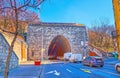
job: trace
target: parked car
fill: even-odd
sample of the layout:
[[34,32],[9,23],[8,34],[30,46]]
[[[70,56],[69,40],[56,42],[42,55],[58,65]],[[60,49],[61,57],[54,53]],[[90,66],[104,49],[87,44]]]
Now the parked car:
[[65,58],[59,56],[58,55],[57,60],[59,60],[63,61],[64,59]]
[[118,57],[118,52],[114,52],[114,56],[117,57]]
[[120,73],[120,63],[116,63],[115,65],[115,69],[118,70],[116,71]]
[[72,54],[69,60],[71,62],[81,62],[82,60],[82,54]]
[[108,55],[106,56],[110,57],[114,57],[114,53],[112,52],[110,52],[106,54]]
[[110,57],[118,57],[118,52],[111,52],[107,53],[107,56]]
[[68,52],[67,52],[65,53],[64,54],[64,59],[65,61],[69,61],[70,56],[71,58],[72,53]]
[[104,62],[102,57],[94,56],[89,56],[85,58],[82,63],[84,64],[82,65],[89,65],[90,67],[94,66],[98,66],[103,67],[104,66]]

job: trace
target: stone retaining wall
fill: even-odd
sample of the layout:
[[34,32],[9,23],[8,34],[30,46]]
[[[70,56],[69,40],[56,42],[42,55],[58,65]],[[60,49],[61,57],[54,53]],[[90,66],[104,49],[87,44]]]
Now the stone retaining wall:
[[[5,65],[8,53],[9,44],[8,43],[2,34],[0,32],[0,72],[4,71],[5,67]],[[18,58],[14,52],[12,52],[11,59],[10,60],[9,69],[10,69],[14,68],[18,66]]]

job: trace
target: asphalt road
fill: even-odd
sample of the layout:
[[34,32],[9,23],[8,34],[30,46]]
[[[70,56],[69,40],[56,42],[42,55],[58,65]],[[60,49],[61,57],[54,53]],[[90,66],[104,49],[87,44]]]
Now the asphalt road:
[[[15,68],[10,70],[8,77],[9,78],[39,78],[42,70],[42,66],[44,65],[39,66],[31,65],[21,65]],[[3,72],[1,73],[0,74],[0,78],[4,78],[4,76]]]
[[[16,68],[15,69],[11,69],[9,73],[9,77],[7,78],[120,78],[120,73],[117,73],[114,67],[114,65],[118,62],[120,62],[116,58],[116,60],[112,58],[107,58],[106,60],[105,58],[105,63],[104,67],[93,67],[85,66],[80,63],[72,63],[60,61],[55,60],[54,62],[53,60],[44,62],[43,64],[39,66],[35,66],[34,64],[26,65],[20,65]],[[2,72],[0,74],[0,78],[4,78],[2,77],[4,76]]]
[[114,65],[106,64],[105,63],[104,67],[93,67],[85,66],[80,63],[56,63],[52,64],[48,64],[44,65],[44,67],[41,75],[40,78],[120,78],[120,73],[117,73],[115,69],[114,70]]

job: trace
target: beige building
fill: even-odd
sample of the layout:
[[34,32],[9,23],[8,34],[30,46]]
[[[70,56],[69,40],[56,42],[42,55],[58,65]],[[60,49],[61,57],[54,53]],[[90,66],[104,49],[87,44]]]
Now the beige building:
[[[16,54],[19,59],[19,63],[25,61],[27,61],[27,45],[24,41],[22,37],[18,36],[18,37],[14,45],[14,50]],[[4,32],[4,34],[2,31],[2,33],[9,44],[10,45],[13,39],[14,35],[10,34]]]

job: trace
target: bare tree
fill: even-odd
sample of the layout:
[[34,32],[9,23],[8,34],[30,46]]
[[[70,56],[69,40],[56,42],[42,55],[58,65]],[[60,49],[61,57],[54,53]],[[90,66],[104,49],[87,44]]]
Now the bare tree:
[[[0,11],[4,19],[4,27],[8,26],[11,24],[7,24],[7,18],[8,14],[7,14],[9,9],[10,13],[11,11],[11,15],[8,17],[11,18],[14,20],[13,23],[15,27],[14,31],[15,32],[11,31],[7,31],[10,32],[14,34],[14,37],[9,48],[8,55],[6,61],[6,65],[4,73],[4,78],[7,78],[8,77],[9,69],[9,64],[11,56],[11,52],[13,51],[14,44],[16,40],[18,34],[18,30],[20,25],[19,19],[20,20],[23,18],[21,17],[24,12],[25,14],[27,10],[30,10],[30,8],[35,8],[39,6],[40,4],[44,2],[44,0],[0,0]],[[6,31],[8,30],[4,30],[4,29],[4,28],[0,30],[2,30],[8,32]]]
[[[89,39],[91,43],[92,44],[93,44],[98,47],[105,48],[107,51],[111,46],[112,48],[112,40],[111,33],[114,29],[115,30],[114,26],[109,24],[109,19],[105,18],[101,18],[103,19],[96,20],[92,25],[93,26],[89,31]],[[92,35],[94,35],[94,39],[93,36]]]

